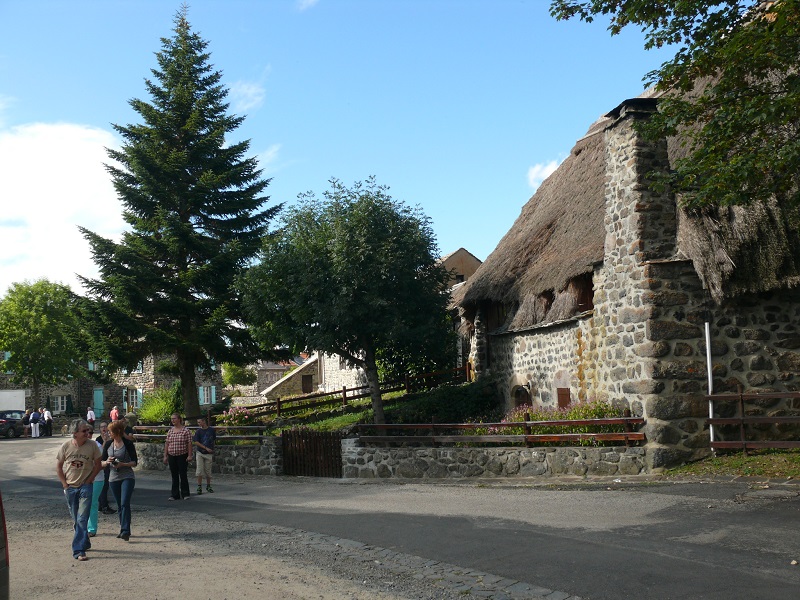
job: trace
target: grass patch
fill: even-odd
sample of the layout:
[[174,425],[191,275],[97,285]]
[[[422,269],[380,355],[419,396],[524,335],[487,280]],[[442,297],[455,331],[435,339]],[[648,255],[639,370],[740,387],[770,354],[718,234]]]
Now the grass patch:
[[749,450],[747,455],[740,451],[721,454],[699,461],[668,470],[666,475],[673,476],[683,476],[687,475],[704,477],[715,476],[749,476],[775,478],[800,478],[800,450],[762,449],[764,450]]
[[[403,391],[391,392],[383,395],[385,416],[388,423],[429,423],[433,420],[440,423],[453,422],[471,422],[485,420],[498,420],[500,415],[500,404],[491,381],[439,387],[430,391],[407,394]],[[366,399],[350,402],[351,411],[341,414],[340,410],[328,411],[329,418],[319,408],[304,415],[293,415],[290,421],[309,429],[323,431],[333,431],[347,429],[357,423],[373,423],[373,413],[370,400]],[[281,430],[293,426],[284,424],[275,427],[269,432],[273,435],[279,435]],[[359,405],[360,410],[352,411],[352,405]]]

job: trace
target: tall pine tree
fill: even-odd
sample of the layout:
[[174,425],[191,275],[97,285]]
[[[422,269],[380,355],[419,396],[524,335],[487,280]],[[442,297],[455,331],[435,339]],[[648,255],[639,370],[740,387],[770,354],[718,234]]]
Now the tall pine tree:
[[246,158],[250,141],[226,144],[226,136],[239,127],[244,117],[228,114],[227,89],[221,83],[221,74],[209,62],[208,43],[190,29],[185,6],[175,17],[174,36],[163,39],[152,80],[144,80],[152,102],[134,99],[129,102],[144,123],[113,127],[124,138],[121,150],[107,150],[113,162],[106,166],[124,208],[123,217],[130,227],[118,244],[81,227],[100,272],[99,280],[81,278],[89,293],[89,311],[92,328],[105,345],[105,355],[115,364],[132,365],[147,353],[174,355],[180,376],[184,409],[189,418],[199,414],[196,369],[207,370],[224,362],[238,363],[256,356],[258,347],[241,323],[241,302],[232,284],[257,252],[269,222],[281,207],[262,208],[269,198],[262,195],[270,180],[263,179],[255,158]]

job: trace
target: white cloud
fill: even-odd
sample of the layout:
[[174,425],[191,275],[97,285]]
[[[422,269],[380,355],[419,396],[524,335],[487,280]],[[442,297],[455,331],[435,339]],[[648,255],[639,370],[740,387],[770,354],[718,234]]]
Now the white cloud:
[[259,168],[263,170],[267,174],[275,171],[276,169],[275,164],[278,158],[278,155],[281,148],[281,144],[274,144],[256,156],[259,164]]
[[263,103],[266,93],[265,89],[263,85],[255,82],[237,81],[230,86],[229,93],[234,112],[238,114],[246,112],[252,109],[260,107]]
[[561,161],[553,160],[545,164],[541,163],[529,167],[527,175],[529,184],[534,190],[537,189],[542,182],[557,169]]
[[303,11],[311,8],[315,6],[318,2],[318,0],[297,0],[297,4],[298,10]]
[[0,215],[0,238],[3,250],[0,254],[0,296],[4,295],[10,283],[45,278],[69,285],[76,291],[82,290],[75,273],[92,277],[98,274],[91,257],[88,244],[76,227],[80,225],[106,237],[118,238],[125,225],[121,216],[121,207],[103,163],[109,161],[104,148],[120,146],[112,132],[98,128],[66,123],[35,123],[0,130],[0,162],[3,166],[3,175],[0,179],[0,196],[3,200],[3,209]]

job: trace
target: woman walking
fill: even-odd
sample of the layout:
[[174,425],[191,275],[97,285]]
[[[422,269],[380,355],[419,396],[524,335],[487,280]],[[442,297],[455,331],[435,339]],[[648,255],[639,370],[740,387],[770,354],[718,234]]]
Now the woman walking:
[[184,425],[182,417],[175,412],[171,417],[172,428],[168,431],[164,446],[164,454],[163,463],[169,465],[172,478],[171,494],[169,500],[187,499],[190,497],[188,477],[188,463],[192,461],[192,451],[193,445],[191,432]]
[[104,444],[102,456],[102,467],[110,466],[109,485],[117,504],[120,524],[120,532],[118,538],[128,541],[131,534],[131,515],[130,502],[135,484],[135,475],[133,469],[137,464],[138,460],[134,443],[123,437],[125,426],[122,421],[114,421],[107,427],[112,439]]

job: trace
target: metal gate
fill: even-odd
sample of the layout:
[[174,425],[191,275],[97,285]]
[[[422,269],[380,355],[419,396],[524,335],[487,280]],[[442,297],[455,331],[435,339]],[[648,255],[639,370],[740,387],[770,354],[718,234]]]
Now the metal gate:
[[305,430],[285,430],[281,433],[283,453],[283,471],[285,475],[325,477],[342,478],[341,441],[344,435],[340,432],[324,432]]

